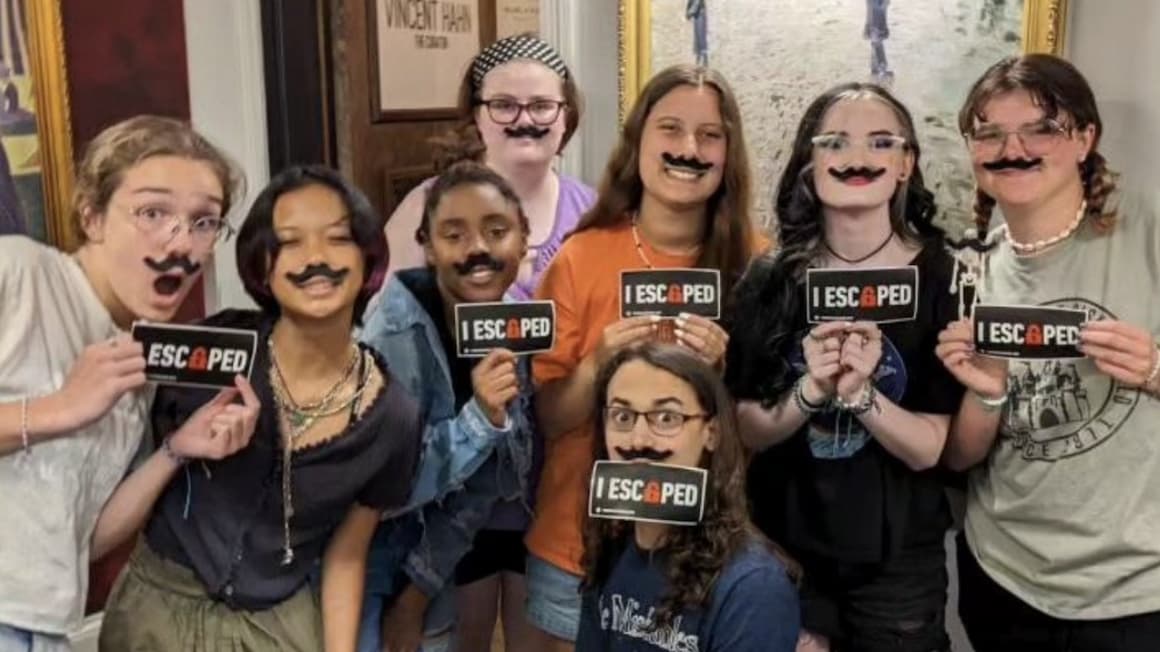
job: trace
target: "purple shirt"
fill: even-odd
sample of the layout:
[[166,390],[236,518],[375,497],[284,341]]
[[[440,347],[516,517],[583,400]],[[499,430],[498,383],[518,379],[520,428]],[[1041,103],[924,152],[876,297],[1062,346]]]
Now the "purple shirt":
[[529,244],[529,255],[534,257],[532,263],[532,273],[530,278],[518,278],[508,291],[509,296],[515,300],[527,300],[532,299],[540,278],[557,252],[564,238],[575,228],[584,212],[588,210],[595,201],[596,195],[593,189],[572,177],[559,174],[559,186],[555,219],[552,230],[547,238],[542,242]]

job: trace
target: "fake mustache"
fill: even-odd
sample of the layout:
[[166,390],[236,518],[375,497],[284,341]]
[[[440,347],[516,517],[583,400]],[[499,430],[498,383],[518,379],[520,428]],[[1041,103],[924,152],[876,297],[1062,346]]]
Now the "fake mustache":
[[712,163],[705,162],[695,157],[688,157],[673,155],[664,151],[662,158],[667,166],[687,169],[698,173],[706,171],[713,167]]
[[497,272],[503,271],[505,264],[486,253],[471,254],[463,263],[453,263],[453,267],[458,274],[465,276],[482,267],[487,270]]
[[188,256],[178,256],[172,254],[160,262],[149,257],[145,257],[144,261],[149,268],[156,272],[163,274],[168,273],[175,269],[179,268],[187,275],[192,275],[200,271],[201,265],[192,261]]
[[508,127],[504,129],[504,133],[511,138],[516,138],[527,137],[535,139],[540,139],[546,136],[550,132],[550,128],[543,127],[539,127],[532,125],[521,125],[517,127]]
[[617,454],[627,461],[631,461],[639,459],[644,459],[650,461],[660,461],[666,459],[672,455],[673,451],[660,451],[651,447],[639,449],[627,449],[619,447],[613,447]]
[[312,264],[307,266],[303,271],[298,273],[288,272],[285,276],[292,283],[300,287],[316,277],[322,277],[335,284],[341,283],[349,273],[349,268],[344,268],[336,270],[324,263],[322,264]]
[[886,172],[886,168],[852,167],[840,169],[830,167],[828,171],[830,175],[844,182],[856,177],[862,177],[872,182],[881,176]]
[[1019,159],[1004,158],[981,164],[987,171],[997,171],[1009,169],[1026,170],[1030,169],[1042,163],[1042,158],[1027,159],[1017,158]]

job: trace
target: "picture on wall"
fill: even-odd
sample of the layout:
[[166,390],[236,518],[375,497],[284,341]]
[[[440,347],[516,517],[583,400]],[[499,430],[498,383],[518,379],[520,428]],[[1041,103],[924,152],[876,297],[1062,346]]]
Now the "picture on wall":
[[[367,0],[371,54],[370,58],[372,118],[379,122],[405,120],[446,119],[454,117],[460,83],[466,67],[472,58],[490,38],[495,29],[495,0]],[[489,29],[485,29],[485,17]]]
[[0,233],[20,233],[68,249],[76,243],[68,212],[68,198],[71,191],[71,133],[68,126],[62,38],[57,0],[0,0]]
[[957,122],[958,111],[972,83],[986,68],[1004,57],[1026,50],[1058,50],[1061,44],[1064,6],[1062,0],[693,0],[621,0],[622,81],[623,101],[628,104],[651,73],[677,63],[701,63],[722,71],[739,99],[754,172],[757,218],[768,224],[773,219],[771,204],[776,185],[789,156],[795,131],[807,105],[829,87],[851,80],[884,85],[908,106],[916,122],[926,185],[936,193],[940,222],[956,230],[968,222],[975,193],[967,155]]

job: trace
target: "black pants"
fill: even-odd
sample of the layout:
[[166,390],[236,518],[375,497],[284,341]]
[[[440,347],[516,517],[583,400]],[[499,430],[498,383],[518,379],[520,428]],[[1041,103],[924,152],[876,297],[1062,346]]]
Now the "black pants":
[[957,555],[960,584],[959,613],[973,647],[980,652],[1157,652],[1160,648],[1160,611],[1107,620],[1081,621],[1057,619],[1041,612],[1027,604],[995,583],[980,566],[960,533],[957,539]]
[[885,562],[877,564],[849,564],[809,556],[795,555],[803,565],[804,573],[801,594],[803,629],[829,637],[834,652],[940,652],[949,649],[949,639],[945,630],[945,609],[948,580],[945,567],[945,545],[940,542],[905,549]]

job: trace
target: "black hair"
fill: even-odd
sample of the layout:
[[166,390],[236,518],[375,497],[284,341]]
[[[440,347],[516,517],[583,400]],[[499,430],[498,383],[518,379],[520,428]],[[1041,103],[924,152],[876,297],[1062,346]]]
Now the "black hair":
[[278,199],[287,193],[313,185],[325,186],[338,194],[347,210],[352,238],[364,255],[364,275],[363,284],[354,307],[354,323],[360,324],[366,305],[382,284],[389,261],[389,252],[384,230],[385,221],[359,189],[333,169],[319,165],[297,165],[284,170],[274,177],[254,201],[237,236],[236,248],[238,271],[247,292],[266,313],[277,316],[282,311],[270,288],[269,275],[280,250],[280,245],[274,229],[274,210]]
[[485,165],[472,161],[462,161],[452,165],[439,175],[428,189],[422,214],[421,222],[415,233],[416,241],[421,245],[427,243],[431,221],[444,195],[455,188],[467,185],[486,185],[495,188],[500,195],[515,207],[522,227],[526,233],[530,230],[529,222],[520,200],[511,186],[501,175]]
[[796,378],[785,355],[790,349],[800,325],[795,321],[804,310],[804,292],[801,285],[807,268],[823,254],[824,240],[822,204],[814,187],[812,171],[813,149],[812,138],[816,136],[829,109],[842,100],[868,98],[882,102],[891,108],[902,127],[907,149],[914,157],[913,169],[907,181],[899,185],[891,202],[891,224],[895,233],[907,239],[925,244],[944,241],[944,231],[932,223],[937,210],[932,192],[925,187],[920,166],[920,150],[912,117],[904,105],[884,88],[874,84],[851,82],[833,87],[815,99],[808,107],[799,125],[790,159],[778,185],[775,201],[778,235],[778,250],[755,260],[737,287],[734,299],[735,314],[727,356],[727,383],[736,398],[760,400],[768,404],[775,403],[790,387]]

